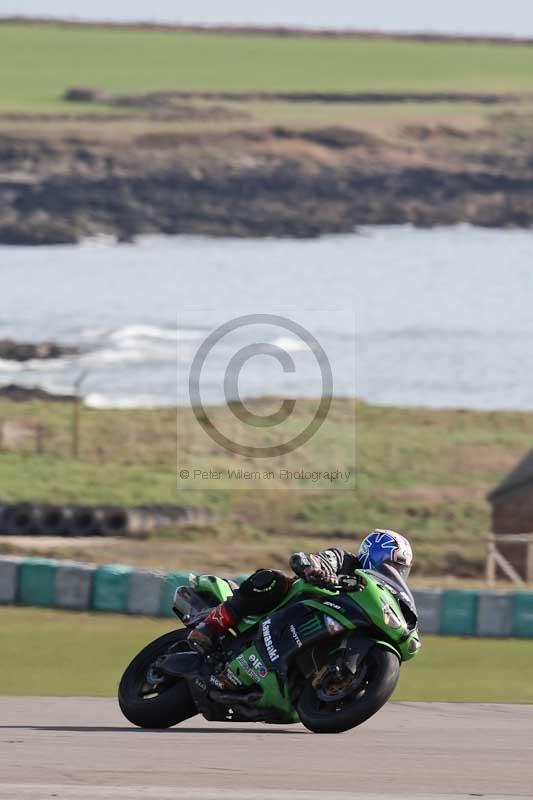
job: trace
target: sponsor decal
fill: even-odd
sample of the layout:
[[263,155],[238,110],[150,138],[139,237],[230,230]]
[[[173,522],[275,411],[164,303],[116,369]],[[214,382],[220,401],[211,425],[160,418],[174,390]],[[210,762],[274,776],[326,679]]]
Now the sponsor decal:
[[279,659],[279,654],[273,642],[270,628],[272,623],[271,618],[269,618],[263,622],[262,627],[263,638],[266,649],[271,662],[273,662]]
[[196,685],[201,691],[205,691],[207,687],[205,682],[202,678],[198,677],[194,680]]
[[225,687],[222,681],[214,675],[211,675],[209,679],[210,683],[222,691]]
[[257,656],[253,654],[250,654],[248,661],[257,672],[261,678],[265,678],[267,674],[267,670],[263,664]]
[[298,627],[299,634],[305,637],[311,636],[317,634],[322,628],[322,624],[320,620],[317,616],[313,616]]
[[324,601],[323,604],[334,608],[338,610],[343,610],[341,606],[330,601]]
[[290,625],[290,631],[298,647],[298,648],[302,647],[302,642],[294,625]]
[[256,683],[258,683],[260,679],[256,671],[250,667],[243,655],[237,657],[238,662],[241,667],[252,680]]
[[228,679],[233,685],[238,687],[242,686],[242,682],[234,672],[229,668],[226,669],[225,675]]

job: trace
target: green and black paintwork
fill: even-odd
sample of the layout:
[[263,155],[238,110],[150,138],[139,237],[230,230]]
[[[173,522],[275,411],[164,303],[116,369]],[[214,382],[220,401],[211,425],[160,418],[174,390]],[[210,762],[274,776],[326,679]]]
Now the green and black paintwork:
[[[163,670],[186,677],[198,710],[209,720],[259,721],[288,723],[299,721],[297,702],[302,685],[316,676],[338,654],[356,672],[358,663],[372,647],[386,648],[402,662],[414,658],[420,646],[416,625],[417,617],[413,598],[405,583],[391,569],[389,575],[373,571],[359,570],[340,591],[333,592],[312,586],[299,579],[295,580],[282,602],[266,616],[245,618],[236,626],[235,635],[226,635],[215,655],[204,658],[192,653],[177,653],[163,659]],[[206,576],[191,576],[191,589],[205,600],[210,597],[216,603],[225,601],[233,593],[230,584],[222,578]]]

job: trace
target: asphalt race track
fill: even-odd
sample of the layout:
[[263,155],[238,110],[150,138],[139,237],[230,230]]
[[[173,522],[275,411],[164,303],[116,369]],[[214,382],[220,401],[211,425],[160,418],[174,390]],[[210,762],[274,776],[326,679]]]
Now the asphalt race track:
[[533,705],[391,703],[368,723],[349,733],[333,736],[311,734],[301,726],[279,726],[208,723],[198,717],[168,731],[142,731],[127,724],[113,699],[90,698],[4,697],[0,699],[0,800],[39,800],[57,797],[61,800],[199,800],[346,800],[351,796],[364,800],[381,800],[412,797],[453,800],[476,797],[493,798],[531,798],[533,794]]

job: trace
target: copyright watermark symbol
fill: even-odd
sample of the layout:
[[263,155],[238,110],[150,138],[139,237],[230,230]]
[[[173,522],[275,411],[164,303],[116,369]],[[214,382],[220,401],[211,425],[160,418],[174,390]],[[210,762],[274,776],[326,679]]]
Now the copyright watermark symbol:
[[[178,485],[205,487],[206,481],[218,487],[240,484],[245,488],[255,485],[314,486],[344,486],[350,482],[354,468],[354,460],[330,463],[330,452],[315,441],[327,426],[334,395],[334,376],[326,345],[305,326],[284,316],[263,313],[236,317],[202,334],[196,342],[189,329],[178,351]],[[337,431],[341,440],[344,432]]]
[[[232,453],[253,458],[268,458],[289,453],[308,441],[322,424],[330,409],[333,387],[333,378],[330,363],[322,347],[314,336],[301,325],[282,316],[263,314],[252,314],[233,319],[220,326],[209,335],[199,348],[193,360],[189,380],[189,396],[196,419],[210,437],[218,444]],[[234,331],[252,325],[267,325],[283,329],[293,334],[315,354],[322,380],[322,390],[317,410],[309,424],[295,436],[286,442],[273,445],[252,446],[233,440],[218,429],[202,403],[200,386],[202,370],[209,353],[223,337]],[[276,359],[284,371],[294,373],[296,369],[294,360],[288,352],[274,342],[256,342],[243,346],[231,357],[224,375],[224,395],[227,406],[231,413],[245,425],[261,428],[278,426],[292,414],[297,400],[284,398],[276,412],[266,415],[254,413],[242,402],[239,392],[239,377],[244,366],[252,358],[263,355]]]

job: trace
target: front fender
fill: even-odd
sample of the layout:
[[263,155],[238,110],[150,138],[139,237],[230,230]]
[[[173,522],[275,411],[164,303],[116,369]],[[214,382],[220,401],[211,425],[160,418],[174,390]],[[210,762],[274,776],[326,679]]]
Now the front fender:
[[392,651],[402,661],[401,653],[392,645],[388,642],[381,640],[377,640],[367,636],[360,636],[353,634],[347,638],[346,647],[345,662],[352,673],[356,673],[360,661],[365,658],[371,648],[377,645],[384,647]]

